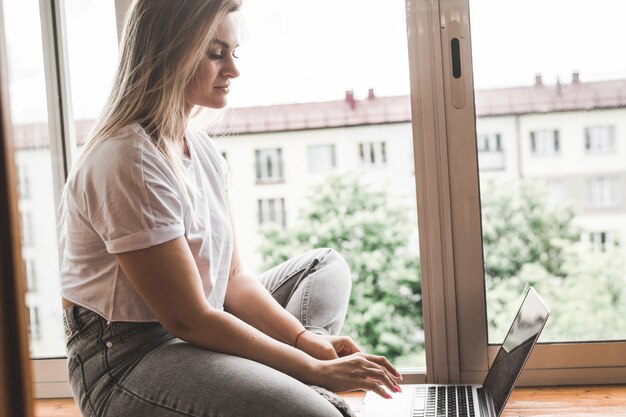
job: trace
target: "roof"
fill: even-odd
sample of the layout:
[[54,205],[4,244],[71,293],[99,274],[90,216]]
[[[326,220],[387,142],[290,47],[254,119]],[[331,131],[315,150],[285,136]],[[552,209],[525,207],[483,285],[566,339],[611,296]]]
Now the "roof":
[[[232,108],[211,133],[218,134],[241,134],[329,128],[409,122],[411,118],[410,96],[376,97],[371,89],[367,98],[358,101],[349,89],[344,100],[309,103],[298,103],[263,106]],[[584,111],[626,107],[626,79],[594,82],[580,82],[577,74],[571,84],[544,85],[538,76],[535,86],[511,87],[475,91],[476,117],[488,117],[573,111]],[[46,147],[48,143],[48,129],[46,123],[14,126],[14,135],[16,148]],[[80,144],[94,123],[93,119],[76,122],[76,136]]]
[[[347,91],[345,100],[311,103],[301,103],[239,108],[232,109],[225,122],[218,126],[215,132],[219,134],[241,134],[340,127],[389,123],[406,122],[411,120],[410,98],[408,95],[391,97],[375,97],[371,89],[367,99],[356,100],[351,91]],[[510,87],[497,89],[479,90],[475,92],[476,117],[485,117],[588,110],[626,107],[626,79],[583,83],[577,80],[569,84],[544,85],[539,78],[534,86]]]

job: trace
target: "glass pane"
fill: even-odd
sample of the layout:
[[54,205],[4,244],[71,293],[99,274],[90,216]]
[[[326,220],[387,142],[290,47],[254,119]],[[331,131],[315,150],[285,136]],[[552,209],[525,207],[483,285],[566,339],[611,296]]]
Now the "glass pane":
[[21,219],[22,252],[27,291],[26,300],[28,312],[31,355],[37,358],[63,356],[65,351],[59,292],[59,275],[54,194],[51,173],[51,158],[48,127],[45,78],[44,72],[38,0],[3,0],[4,26],[7,48],[9,95],[15,154],[18,178],[19,208]]
[[76,133],[76,139],[78,146],[82,145],[106,101],[114,75],[118,57],[118,43],[114,1],[90,0],[65,0],[66,14],[66,28],[72,101]]
[[[11,117],[13,122],[20,197],[21,228],[23,240],[23,254],[27,283],[27,302],[32,356],[38,358],[63,356],[65,352],[59,292],[59,272],[53,185],[51,177],[50,141],[47,118],[46,91],[38,0],[3,0],[9,77]],[[70,79],[78,145],[82,143],[105,102],[117,57],[117,40],[114,2],[93,0],[66,0],[66,31],[69,54]]]
[[626,10],[626,4],[618,0],[601,0],[585,4],[563,0],[542,1],[538,0],[518,1],[470,0],[470,5],[481,195],[489,329],[489,343],[501,343],[525,285],[535,286],[553,312],[541,336],[543,341],[585,341],[626,339],[626,144],[626,56],[609,52],[619,50],[626,29],[621,20]]
[[239,53],[240,77],[233,81],[228,103],[232,110],[216,129],[233,135],[216,140],[220,150],[228,155],[232,186],[230,191],[241,256],[248,270],[259,273],[287,258],[314,247],[333,247],[345,256],[353,275],[352,301],[342,333],[350,335],[366,350],[385,355],[399,366],[425,366],[424,354],[416,205],[410,112],[408,64],[404,0],[392,0],[382,6],[379,0],[358,0],[302,2],[287,0],[245,1],[242,12],[245,29]]

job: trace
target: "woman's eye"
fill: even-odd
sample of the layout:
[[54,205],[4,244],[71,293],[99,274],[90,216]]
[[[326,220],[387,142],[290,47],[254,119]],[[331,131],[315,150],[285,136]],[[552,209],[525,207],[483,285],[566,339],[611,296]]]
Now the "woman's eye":
[[209,52],[208,55],[210,59],[214,60],[218,60],[223,58],[224,57],[221,53],[215,52]]

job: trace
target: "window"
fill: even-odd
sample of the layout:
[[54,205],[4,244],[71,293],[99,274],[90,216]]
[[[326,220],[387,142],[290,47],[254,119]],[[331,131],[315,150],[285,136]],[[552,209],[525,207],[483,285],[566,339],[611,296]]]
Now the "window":
[[264,226],[262,225],[275,224],[284,228],[286,226],[285,205],[285,198],[274,198],[270,199],[258,199],[258,215],[259,225]]
[[477,142],[478,152],[503,152],[502,146],[501,135],[502,134],[496,133],[494,134],[483,134],[477,135]]
[[18,185],[17,183],[19,195],[20,199],[28,199],[30,196],[30,174],[27,165],[23,163],[16,163],[16,170]]
[[[617,103],[614,92],[625,90],[626,64],[611,60],[621,56],[604,54],[605,50],[620,50],[619,40],[626,38],[626,28],[619,20],[623,14],[615,1],[599,0],[590,8],[572,8],[566,0],[507,3],[479,0],[466,2],[409,0],[385,3],[373,0],[345,0],[331,16],[320,2],[294,5],[290,1],[243,2],[250,34],[249,55],[242,53],[240,82],[229,100],[234,107],[266,106],[291,102],[291,114],[277,106],[270,115],[261,111],[257,131],[238,129],[236,140],[223,145],[228,152],[237,152],[230,174],[252,184],[232,194],[251,215],[242,217],[251,231],[249,242],[258,243],[255,211],[270,213],[269,202],[259,204],[254,191],[257,184],[277,183],[290,205],[306,201],[306,192],[318,179],[307,175],[307,158],[301,148],[314,143],[336,143],[337,166],[345,162],[367,167],[396,163],[386,146],[397,146],[389,131],[403,123],[412,123],[415,171],[413,218],[428,228],[402,226],[418,236],[423,253],[418,263],[402,270],[420,273],[402,275],[410,283],[419,282],[420,292],[413,303],[421,309],[401,324],[410,335],[401,344],[413,347],[403,366],[426,365],[429,382],[465,381],[478,383],[488,368],[502,326],[519,288],[529,282],[540,285],[554,313],[523,377],[527,383],[599,383],[622,382],[626,366],[626,332],[612,314],[626,315],[622,298],[612,305],[607,288],[622,288],[624,256],[608,251],[593,254],[593,262],[603,268],[561,279],[559,268],[547,262],[520,262],[521,269],[497,282],[491,274],[500,262],[525,253],[519,228],[511,229],[506,239],[489,241],[489,232],[498,228],[497,219],[519,220],[508,211],[502,216],[481,217],[488,211],[486,174],[478,170],[477,147],[490,154],[496,143],[476,137],[476,117],[483,115],[505,126],[496,130],[507,143],[500,145],[515,164],[507,180],[515,181],[491,194],[505,207],[530,208],[520,203],[543,198],[538,183],[548,178],[562,178],[567,198],[618,202],[621,185],[590,181],[587,188],[567,182],[580,173],[581,163],[564,154],[562,167],[541,156],[560,155],[563,147],[585,141],[585,150],[616,148],[621,130],[618,122],[612,130],[613,145],[606,145],[606,133],[591,133],[587,148],[585,127],[613,125],[612,120],[626,120],[624,103]],[[69,138],[56,132],[61,119],[76,127],[76,139],[80,144],[79,121],[86,126],[94,116],[86,113],[75,124],[68,106],[56,111],[45,109],[46,95],[57,97],[54,78],[45,82],[43,57],[70,52],[70,60],[82,57],[72,42],[83,42],[99,54],[92,36],[70,35],[67,45],[46,35],[41,46],[39,28],[41,20],[67,34],[81,22],[90,29],[84,11],[101,4],[111,8],[114,2],[67,0],[68,10],[75,8],[66,28],[53,24],[47,11],[38,12],[36,1],[3,0],[10,72],[12,114],[16,132],[29,132],[15,149],[28,151],[53,177],[31,174],[31,196],[50,196],[42,215],[54,218],[54,193],[65,180],[59,161],[71,165],[71,155],[61,151]],[[351,45],[349,60],[340,47],[330,60],[347,64],[333,66],[328,77],[307,58],[336,52],[319,46],[337,43],[332,30],[316,31],[315,24],[323,18],[329,30],[333,23],[340,29],[343,44]],[[297,66],[287,71],[265,70],[264,46],[284,42],[286,32],[290,43],[290,61]],[[623,224],[623,210],[615,206],[608,217],[595,217],[574,209],[571,220],[593,233],[606,230],[600,223]],[[370,315],[383,318],[374,325],[392,340],[408,333],[387,330],[397,317],[387,311],[387,302],[370,304]],[[449,38],[461,32],[461,62],[472,77],[451,78]],[[62,85],[76,87],[62,93],[73,98],[76,109],[88,108],[78,96],[94,87],[93,76],[84,83],[66,78]],[[384,119],[395,103],[380,98],[403,96],[410,105],[408,118]],[[550,212],[531,208],[533,224],[543,227],[549,219],[567,218],[569,208]],[[605,172],[622,172],[621,161],[606,159],[603,173],[593,166],[584,175],[606,178]],[[36,266],[48,274],[39,286],[58,280],[56,257]],[[567,306],[585,307],[585,296],[600,300],[592,314],[571,313]],[[387,50],[383,71],[375,71],[369,50]],[[555,50],[568,53],[562,45],[578,45],[568,59],[551,60]],[[54,133],[35,146],[34,125]],[[571,67],[585,66],[588,62],[597,65],[586,69],[595,77],[569,73]],[[303,117],[302,108],[312,110],[319,101],[325,105],[313,118]],[[355,91],[349,103],[335,99],[345,88]],[[394,292],[403,293],[411,286],[404,281],[392,281]],[[621,237],[622,230],[588,238],[609,243],[612,233]],[[90,13],[90,19],[113,22],[112,14]],[[382,27],[383,21],[393,22],[386,31],[371,31],[371,21]],[[291,172],[284,172],[282,151],[297,158],[289,159]],[[299,86],[274,97],[278,84]],[[424,369],[404,381],[425,382]],[[38,250],[34,259],[57,250],[52,245]],[[42,353],[36,348],[33,357],[55,356],[53,349]],[[85,75],[100,66],[91,55],[94,64],[83,67]],[[337,115],[350,126],[327,123]],[[568,289],[571,303],[562,303],[563,287]],[[31,323],[39,323],[39,312],[29,311]],[[56,242],[54,232],[36,241]],[[513,14],[521,17],[513,21],[493,17]],[[364,115],[380,117],[378,123],[358,118]],[[372,131],[349,130],[345,128],[367,125]],[[281,203],[274,200],[275,219],[279,217]],[[499,246],[509,257],[488,252]],[[528,32],[522,25],[532,20],[534,31]],[[374,84],[378,95],[362,93]],[[580,236],[573,232],[566,240],[580,242]],[[549,260],[558,255],[558,247],[551,247]],[[564,9],[571,14],[566,21],[559,19]],[[538,68],[545,70],[544,76],[530,74]],[[63,376],[51,375],[49,382],[61,381]],[[388,65],[394,52],[399,65]],[[106,39],[111,46],[116,43],[114,33]],[[388,142],[363,140],[384,136]],[[48,310],[41,308],[42,320],[48,320]],[[102,53],[105,64],[116,60]],[[335,203],[348,202],[337,193]],[[350,20],[352,30],[345,32],[345,22]],[[285,84],[285,73],[296,77]],[[364,225],[384,216],[371,216]],[[26,54],[33,56],[30,62],[21,61]],[[413,95],[408,87],[409,66]],[[579,258],[591,258],[591,250]],[[346,63],[357,63],[356,71]],[[552,30],[558,20],[560,31]],[[396,85],[385,81],[405,81]]]
[[32,213],[25,211],[21,212],[20,222],[22,238],[22,242],[23,246],[29,246],[34,244],[34,234],[32,220]]
[[257,182],[275,182],[284,180],[283,173],[282,148],[278,148],[274,149],[255,150],[256,164],[256,174]]
[[28,331],[31,339],[40,339],[41,335],[41,324],[39,312],[39,308],[36,306],[28,306],[27,309]]
[[614,246],[618,244],[617,240],[612,232],[602,231],[589,232],[589,242],[594,252],[605,252],[610,246]]
[[613,126],[596,126],[594,127],[589,127],[585,128],[585,150],[589,153],[600,153],[615,152],[615,130]]
[[478,149],[479,166],[482,171],[499,171],[506,168],[506,161],[502,145],[502,137],[500,133],[490,133],[486,134],[477,134],[477,151]]
[[[626,212],[620,203],[622,163],[612,155],[619,140],[620,123],[626,116],[626,103],[610,98],[625,87],[626,71],[615,68],[612,60],[596,52],[612,47],[605,40],[626,35],[625,29],[593,24],[599,17],[621,12],[622,6],[605,0],[594,3],[594,7],[573,11],[567,23],[558,18],[568,3],[560,0],[547,3],[535,0],[503,4],[486,0],[469,0],[468,10],[454,1],[439,1],[443,56],[446,160],[450,177],[454,258],[454,286],[457,299],[453,311],[458,321],[460,376],[470,378],[480,369],[486,371],[502,338],[524,285],[533,284],[553,312],[524,374],[527,382],[543,383],[622,380],[626,367],[626,328],[623,324],[626,252],[622,247],[610,244],[612,238],[623,233]],[[466,160],[473,150],[465,146],[478,123],[470,116],[474,111],[476,118],[489,117],[489,124],[502,126],[505,134],[520,135],[522,140],[506,147],[508,160],[516,161],[515,174],[498,178],[500,184],[492,185],[495,174],[486,175],[481,168],[475,178]],[[473,65],[471,80],[456,82],[448,72],[449,38],[458,35],[456,24],[462,22],[471,15],[471,41],[466,44],[465,66]],[[474,228],[474,206],[467,203],[479,191],[481,228]],[[519,19],[495,22],[493,17],[505,12],[515,14]],[[533,33],[520,33],[527,19],[533,20]],[[591,159],[581,157],[597,149],[610,149]],[[547,59],[555,47],[565,53],[556,60]],[[554,193],[549,183],[556,180],[562,183],[561,191]],[[566,52],[558,46],[567,42],[578,46]],[[562,194],[561,201],[551,201],[549,194]],[[588,203],[608,208],[612,210],[594,210]],[[594,242],[605,251],[597,251],[586,242]],[[559,32],[548,29],[559,21]],[[472,261],[473,257],[484,260],[484,266]],[[474,96],[459,94],[472,88]],[[477,293],[475,287],[485,290],[485,297]],[[496,58],[493,54],[495,50],[504,52]],[[585,128],[604,127],[597,132]],[[559,155],[559,159],[538,158]],[[531,73],[536,69],[543,70],[542,74]],[[482,248],[472,254],[474,246]],[[477,270],[466,272],[473,265]],[[611,17],[612,25],[619,19]]]
[[324,145],[312,145],[308,146],[308,157],[309,171],[316,172],[328,171],[336,167],[335,144],[326,144]]
[[359,153],[359,159],[361,164],[365,166],[379,166],[386,165],[387,161],[387,157],[386,142],[370,142],[366,143],[359,143],[358,147]]
[[38,290],[37,281],[37,276],[36,265],[33,259],[30,259],[23,256],[23,262],[24,274],[26,281],[26,292],[35,292]]
[[615,178],[609,177],[599,177],[588,180],[589,196],[589,204],[595,207],[605,207],[614,205],[618,203],[618,199],[616,186],[617,182]]
[[541,130],[539,131],[534,131],[530,132],[531,150],[532,154],[540,156],[550,156],[560,154],[559,130]]

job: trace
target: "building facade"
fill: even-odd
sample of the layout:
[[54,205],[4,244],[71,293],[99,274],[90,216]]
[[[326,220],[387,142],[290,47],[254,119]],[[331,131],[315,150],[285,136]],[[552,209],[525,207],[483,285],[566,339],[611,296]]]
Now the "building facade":
[[[261,273],[261,260],[257,254],[260,228],[269,223],[288,228],[297,221],[299,211],[305,207],[308,194],[329,176],[356,172],[367,184],[386,191],[401,204],[415,208],[415,176],[410,101],[409,97],[376,97],[372,89],[366,99],[356,100],[350,91],[340,101],[232,109],[211,132],[230,169],[230,196],[240,252],[246,268],[253,273]],[[572,204],[577,210],[576,222],[584,230],[583,239],[595,251],[626,239],[626,80],[582,83],[576,75],[570,84],[544,85],[538,77],[534,86],[476,91],[476,136],[481,179],[511,180],[528,179],[544,184],[554,204]],[[15,126],[14,133],[22,219],[23,251],[28,290],[27,299],[34,356],[50,356],[45,352],[64,352],[58,293],[59,275],[53,190],[47,125]],[[77,137],[82,141],[93,121],[83,121],[76,124]]]

